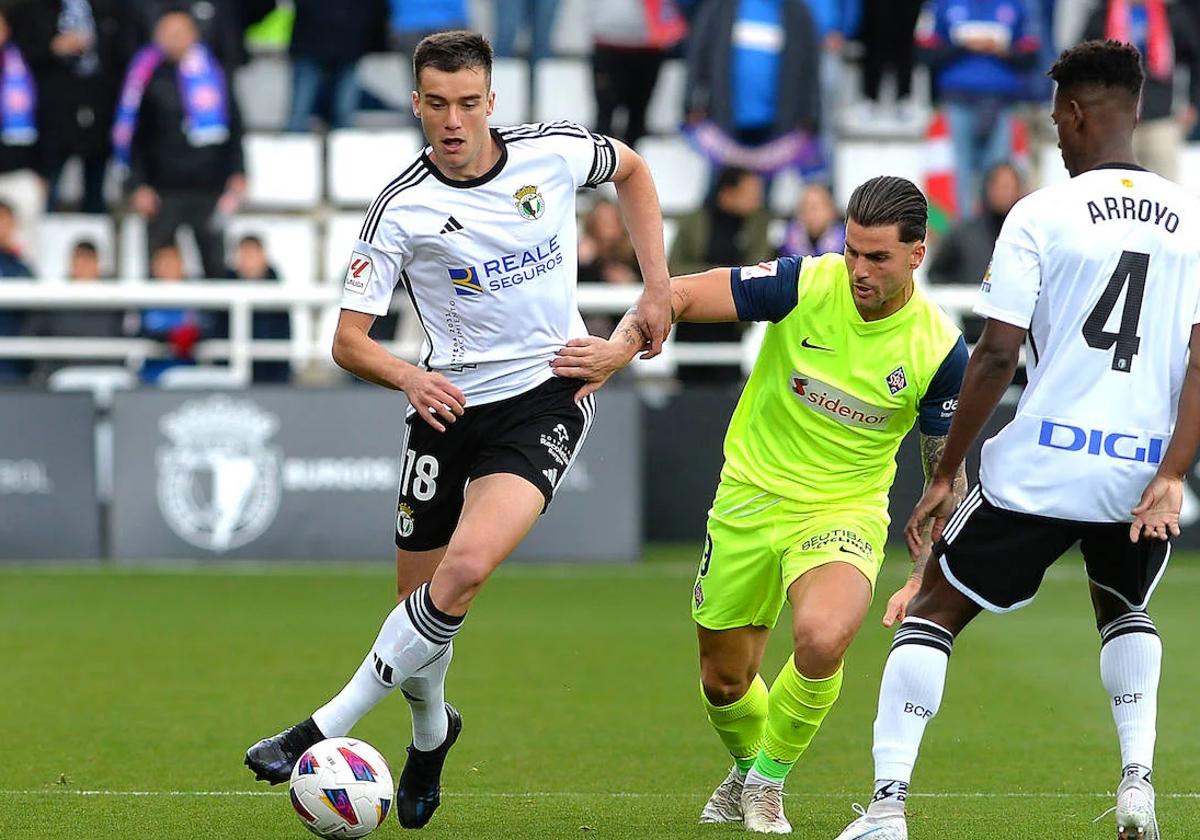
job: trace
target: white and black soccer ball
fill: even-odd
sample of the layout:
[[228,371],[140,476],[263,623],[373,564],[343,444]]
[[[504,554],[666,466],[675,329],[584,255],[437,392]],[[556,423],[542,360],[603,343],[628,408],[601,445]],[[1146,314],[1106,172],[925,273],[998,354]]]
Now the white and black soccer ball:
[[390,770],[382,755],[369,744],[353,738],[339,737],[325,740],[313,746],[301,756],[293,769],[290,782],[290,797],[293,808],[308,829],[322,838],[360,838],[366,836],[386,819],[394,798],[394,788]]

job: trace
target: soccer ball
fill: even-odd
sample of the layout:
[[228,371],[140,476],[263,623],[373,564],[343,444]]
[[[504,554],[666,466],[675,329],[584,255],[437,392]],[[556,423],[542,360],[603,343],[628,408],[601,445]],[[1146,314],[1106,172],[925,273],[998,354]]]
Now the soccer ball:
[[363,741],[344,737],[326,739],[313,746],[301,756],[293,769],[290,782],[290,798],[293,807],[306,827],[315,834],[324,838],[360,838],[366,836],[385,820],[393,801],[394,789],[389,767],[379,752]]

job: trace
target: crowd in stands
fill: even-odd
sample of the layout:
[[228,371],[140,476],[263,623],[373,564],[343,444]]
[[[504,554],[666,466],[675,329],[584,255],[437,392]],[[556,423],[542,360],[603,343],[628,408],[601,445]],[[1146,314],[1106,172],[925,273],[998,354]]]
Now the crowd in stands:
[[[1045,70],[1060,49],[1083,38],[1113,38],[1134,43],[1143,54],[1147,78],[1137,139],[1140,159],[1151,169],[1177,179],[1182,145],[1196,128],[1200,96],[1200,0],[609,0],[577,6],[578,24],[588,25],[596,120],[591,128],[635,144],[648,134],[647,111],[666,60],[684,61],[687,76],[678,110],[680,134],[713,165],[703,205],[677,218],[668,258],[673,274],[765,260],[782,253],[810,254],[841,250],[846,232],[834,197],[835,158],[842,137],[905,134],[919,143],[931,124],[944,125],[953,157],[953,188],[933,201],[949,225],[933,244],[926,278],[933,283],[977,283],[1006,212],[1036,180],[1025,136],[1047,134]],[[0,278],[30,278],[31,247],[44,214],[64,212],[142,217],[150,277],[168,283],[187,277],[179,245],[180,229],[190,230],[205,279],[279,280],[262,238],[249,233],[230,243],[227,222],[241,207],[247,192],[242,110],[231,79],[248,60],[247,29],[274,34],[290,65],[290,98],[284,128],[292,133],[352,128],[363,109],[382,105],[361,86],[358,69],[365,56],[382,53],[409,55],[419,39],[436,30],[478,27],[477,14],[486,5],[496,56],[535,63],[554,58],[559,0],[46,0],[0,0]],[[142,336],[158,339],[169,352],[142,370],[148,382],[173,365],[191,364],[197,341],[229,335],[224,319],[203,312],[152,309],[126,317],[97,312],[30,313],[0,310],[0,336]],[[638,267],[615,205],[601,194],[581,221],[580,282],[639,283]],[[97,282],[113,259],[88,239],[69,244],[70,282]],[[805,184],[791,218],[775,219],[765,201],[774,180],[787,170],[800,173]],[[0,360],[0,382],[42,382],[60,363]],[[256,314],[254,338],[288,338],[288,314]],[[255,381],[287,381],[287,363],[256,362]],[[77,199],[63,194],[63,171],[73,157],[83,178]],[[737,339],[735,327],[680,333],[678,338]],[[612,319],[589,318],[589,329],[605,334]],[[681,375],[715,378],[716,369],[697,369]]]

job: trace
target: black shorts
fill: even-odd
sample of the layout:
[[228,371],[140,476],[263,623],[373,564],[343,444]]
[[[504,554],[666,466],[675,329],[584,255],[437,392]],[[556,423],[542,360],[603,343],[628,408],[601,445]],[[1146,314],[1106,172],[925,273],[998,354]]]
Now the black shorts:
[[574,394],[584,383],[579,380],[554,377],[528,392],[497,402],[466,408],[464,414],[440,433],[414,415],[407,419],[408,428],[402,453],[395,539],[398,549],[424,551],[447,545],[461,515],[467,481],[502,472],[523,477],[540,489],[545,497],[544,512],[582,445],[595,414],[594,394],[576,404]]
[[977,485],[955,510],[933,552],[949,582],[978,605],[994,612],[1005,612],[1025,606],[1035,597],[1047,568],[1078,542],[1090,582],[1121,599],[1130,609],[1144,610],[1166,566],[1170,553],[1170,541],[1143,539],[1133,544],[1129,538],[1129,523],[1092,523],[1050,518],[1001,509],[990,503]]

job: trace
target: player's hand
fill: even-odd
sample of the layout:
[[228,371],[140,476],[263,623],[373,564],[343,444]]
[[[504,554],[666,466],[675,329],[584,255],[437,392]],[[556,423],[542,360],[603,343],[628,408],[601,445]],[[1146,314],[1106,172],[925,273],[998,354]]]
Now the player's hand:
[[436,430],[442,432],[460,416],[464,413],[465,395],[445,377],[438,373],[420,370],[415,370],[404,384],[402,388],[417,415]]
[[1160,476],[1156,476],[1145,489],[1138,504],[1131,511],[1134,516],[1130,529],[1130,540],[1136,544],[1141,538],[1164,540],[1180,534],[1179,519],[1183,495],[1183,479]]
[[947,480],[935,479],[927,489],[913,510],[905,529],[905,534],[910,554],[914,561],[928,551],[924,538],[926,528],[932,519],[932,530],[930,534],[930,545],[937,542],[941,537],[945,525],[955,505],[951,482]]
[[883,627],[890,628],[898,621],[903,621],[907,615],[907,607],[920,589],[921,579],[911,575],[904,585],[892,595],[887,604],[882,621]]
[[586,380],[586,384],[575,393],[575,400],[579,401],[603,386],[612,375],[629,364],[637,350],[624,343],[591,336],[570,340],[550,363],[556,376]]
[[641,333],[649,338],[649,347],[639,357],[644,360],[652,358],[660,354],[663,343],[669,334],[672,323],[669,288],[664,288],[660,291],[648,289],[644,290],[637,305],[637,326]]

